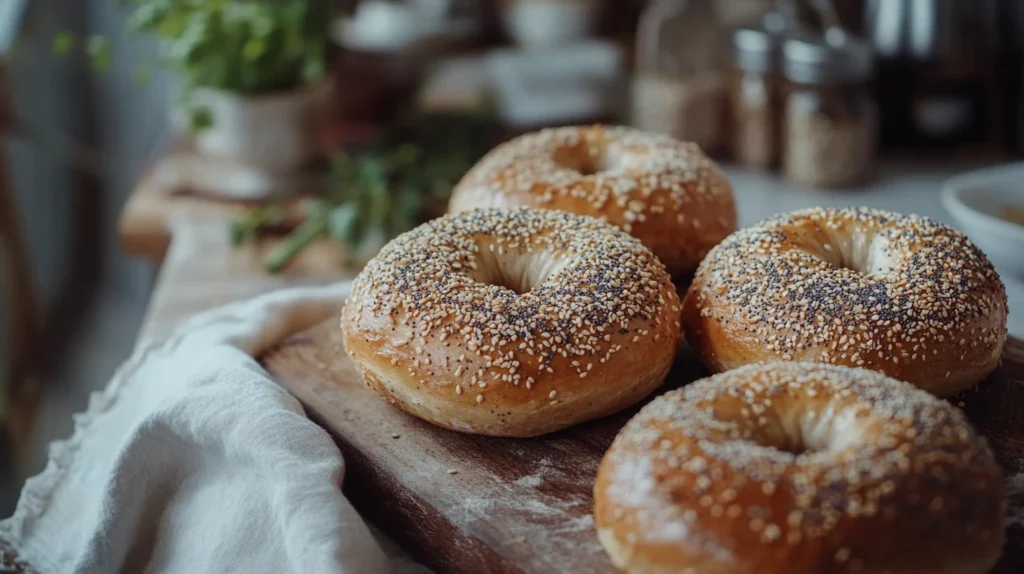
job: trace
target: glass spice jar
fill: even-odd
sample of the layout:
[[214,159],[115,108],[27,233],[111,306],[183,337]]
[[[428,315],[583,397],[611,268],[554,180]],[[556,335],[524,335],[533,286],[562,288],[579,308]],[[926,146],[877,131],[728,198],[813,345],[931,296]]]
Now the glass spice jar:
[[872,86],[873,72],[873,53],[868,43],[833,28],[826,35],[818,36],[805,35],[787,40],[783,47],[783,71],[788,82],[784,113],[782,170],[786,178],[794,183],[822,188],[845,187],[861,183],[873,175],[878,127],[878,114]]
[[654,0],[641,16],[638,28],[636,54],[637,62],[632,91],[632,124],[639,129],[671,135],[679,139],[696,143],[707,153],[717,152],[725,145],[726,87],[721,29],[711,0]]
[[729,138],[730,150],[735,160],[748,166],[760,169],[771,169],[777,164],[779,156],[779,126],[781,114],[782,79],[778,69],[779,54],[782,43],[785,26],[778,13],[770,13],[759,25],[737,28],[733,34],[733,67],[729,88],[730,130]]

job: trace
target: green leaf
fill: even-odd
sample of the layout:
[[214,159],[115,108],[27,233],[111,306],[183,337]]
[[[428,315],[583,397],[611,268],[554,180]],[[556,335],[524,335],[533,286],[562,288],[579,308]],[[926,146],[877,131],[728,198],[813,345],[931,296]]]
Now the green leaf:
[[369,203],[367,217],[369,224],[373,227],[383,227],[386,223],[391,207],[392,209],[391,200],[385,181],[369,187],[368,202]]
[[415,226],[420,215],[423,205],[420,191],[415,187],[407,185],[400,190],[396,200],[396,206],[392,215],[391,222],[390,234],[394,236],[404,232]]
[[286,224],[288,216],[288,208],[282,203],[275,203],[264,206],[263,210],[263,227],[280,227]]
[[351,156],[343,152],[338,152],[333,154],[330,160],[332,173],[335,177],[340,178],[346,181],[350,180],[357,171],[356,161]]
[[316,239],[326,232],[327,220],[318,218],[305,221],[267,254],[264,264],[266,271],[270,273],[276,273],[282,270],[295,256]]
[[379,156],[369,155],[365,155],[360,163],[360,179],[364,185],[370,186],[373,185],[382,185],[386,184],[386,178],[387,168],[385,160]]
[[351,203],[347,203],[335,207],[331,212],[328,221],[328,232],[331,238],[339,242],[344,243],[354,234],[354,228],[358,221],[358,211],[356,205]]
[[192,132],[198,132],[207,129],[213,125],[213,118],[211,110],[205,107],[194,107],[189,110],[189,127]]
[[140,31],[146,30],[154,26],[160,16],[160,13],[155,5],[151,3],[140,3],[129,16],[129,25],[132,29]]
[[331,204],[326,200],[322,198],[309,198],[304,201],[304,208],[305,216],[310,219],[317,218],[326,219],[329,215],[332,208]]
[[250,236],[251,229],[247,222],[243,219],[234,219],[230,222],[229,233],[230,242],[232,246],[237,247],[244,243]]
[[419,147],[410,143],[406,143],[399,146],[393,155],[392,165],[397,169],[414,166],[421,156],[421,151]]
[[76,42],[76,37],[73,33],[65,31],[57,34],[54,38],[52,44],[52,50],[53,54],[60,56],[66,55],[73,49]]
[[315,83],[323,79],[326,74],[326,66],[323,56],[317,56],[306,59],[302,66],[302,71],[301,76],[303,82],[308,84]]
[[354,259],[365,261],[372,257],[376,251],[380,249],[386,243],[387,238],[383,230],[378,228],[368,230],[357,242],[353,242],[349,260]]
[[254,38],[247,41],[244,45],[242,53],[245,59],[251,62],[258,60],[265,52],[267,47],[265,41],[260,38]]
[[255,35],[260,38],[266,38],[275,32],[275,20],[268,14],[262,14],[253,21],[252,30]]
[[92,36],[88,38],[86,45],[86,52],[90,60],[93,67],[100,72],[105,72],[109,70],[112,58],[112,51],[110,42],[105,36]]
[[134,81],[138,84],[145,84],[149,82],[152,76],[152,71],[149,67],[139,66],[134,71]]

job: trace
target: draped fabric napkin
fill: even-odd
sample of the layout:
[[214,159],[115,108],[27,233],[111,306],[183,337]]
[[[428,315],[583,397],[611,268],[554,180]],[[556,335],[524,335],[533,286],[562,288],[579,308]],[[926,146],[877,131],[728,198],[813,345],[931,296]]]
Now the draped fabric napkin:
[[337,314],[350,283],[332,286],[286,290],[206,312],[189,321],[166,342],[139,349],[118,371],[105,390],[93,394],[86,412],[76,416],[73,437],[53,444],[45,471],[26,482],[14,516],[0,523],[0,552],[7,569],[59,573],[167,572],[172,573],[216,572],[337,573],[426,572],[422,568],[384,550],[340,491],[345,466],[340,453],[326,432],[307,419],[297,401],[275,384],[254,358],[288,336]]

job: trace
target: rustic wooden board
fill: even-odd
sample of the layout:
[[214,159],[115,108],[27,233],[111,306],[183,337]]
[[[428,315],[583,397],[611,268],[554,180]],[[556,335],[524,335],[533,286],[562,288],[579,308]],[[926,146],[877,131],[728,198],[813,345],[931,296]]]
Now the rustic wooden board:
[[[310,417],[333,434],[347,460],[346,492],[356,508],[437,572],[485,573],[490,572],[614,572],[597,540],[592,518],[592,485],[600,459],[622,425],[637,409],[541,438],[505,439],[465,435],[437,428],[396,410],[363,385],[345,354],[334,319],[285,342],[262,360],[272,374],[302,402]],[[1007,345],[1002,366],[985,385],[954,400],[961,403],[981,432],[988,436],[1009,476],[1024,472],[1024,342],[1014,340]],[[1019,574],[1024,571],[1024,523],[1011,527],[1006,555],[993,574]],[[672,389],[704,375],[703,370],[689,354],[682,353],[663,390]],[[1024,506],[1024,492],[1018,492],[1016,503]],[[1017,480],[1024,491],[1023,473]]]

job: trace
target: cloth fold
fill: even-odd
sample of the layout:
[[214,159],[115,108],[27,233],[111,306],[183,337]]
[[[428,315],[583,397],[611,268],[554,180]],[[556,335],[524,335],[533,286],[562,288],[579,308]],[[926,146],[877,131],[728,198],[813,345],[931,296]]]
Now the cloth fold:
[[386,554],[340,490],[345,468],[340,452],[325,431],[306,418],[298,402],[273,382],[254,358],[276,343],[336,314],[351,284],[289,289],[202,313],[186,323],[165,342],[137,349],[104,390],[93,394],[86,411],[76,416],[73,437],[53,444],[45,471],[26,482],[13,517],[0,522],[0,550],[6,562],[41,572],[271,572],[373,574],[392,571],[425,572],[404,559]]

